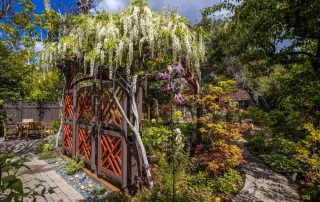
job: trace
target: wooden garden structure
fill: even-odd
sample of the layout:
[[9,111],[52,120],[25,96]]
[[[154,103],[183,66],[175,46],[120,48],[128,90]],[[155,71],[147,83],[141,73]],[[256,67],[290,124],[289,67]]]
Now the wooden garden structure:
[[[113,97],[113,91],[116,94],[125,112],[128,113],[128,108],[129,102],[128,96],[121,88],[120,84],[108,79],[101,74],[100,78],[96,78],[88,76],[76,79],[76,74],[67,74],[67,83],[65,87],[63,111],[63,139],[62,143],[64,152],[69,156],[79,158],[84,158],[87,167],[96,173],[122,189],[128,189],[137,185],[136,179],[139,175],[139,162],[133,138],[128,137],[127,128],[127,121],[123,118],[119,109]],[[142,100],[140,99],[138,104],[142,106]],[[139,113],[142,113],[142,107],[139,107]]]
[[[57,42],[48,44],[41,57],[40,63],[45,71],[53,67],[60,69],[64,75],[66,83],[63,98],[64,102],[63,111],[63,149],[69,155],[75,157],[83,157],[90,169],[118,184],[124,189],[132,187],[138,184],[147,184],[152,187],[153,181],[145,147],[141,137],[142,99],[141,81],[145,78],[167,69],[171,64],[176,63],[182,64],[186,67],[194,66],[191,74],[198,74],[200,63],[204,60],[205,50],[202,35],[192,29],[189,25],[185,23],[185,19],[174,12],[168,12],[156,13],[150,8],[145,0],[135,0],[123,12],[114,14],[102,12],[94,16],[83,15],[73,20],[73,24],[64,30],[61,38]],[[127,127],[131,129],[130,136]]]

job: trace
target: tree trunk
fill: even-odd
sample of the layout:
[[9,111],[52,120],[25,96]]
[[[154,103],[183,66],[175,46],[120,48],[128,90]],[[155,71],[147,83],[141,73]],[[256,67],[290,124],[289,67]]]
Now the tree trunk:
[[316,54],[312,62],[313,67],[316,74],[318,77],[320,74],[320,39],[318,39],[317,42],[317,47]]
[[60,125],[58,131],[56,135],[56,140],[55,145],[56,149],[59,145],[59,139],[62,133],[63,119],[63,111],[64,97],[66,86],[65,88],[66,84],[63,89],[62,95],[61,99],[59,103],[60,107],[60,117],[61,115],[60,121]]
[[115,94],[113,96],[118,107],[124,119],[125,119],[132,130],[134,134],[137,141],[137,147],[139,154],[139,158],[142,158],[143,167],[145,170],[147,177],[148,182],[150,187],[153,187],[153,180],[148,160],[146,151],[140,135],[139,113],[138,112],[136,97],[135,95],[137,90],[137,81],[138,77],[139,76],[135,75],[132,80],[130,87],[130,101],[131,105],[130,107],[132,111],[134,119],[134,123],[132,124],[128,118]]
[[63,119],[63,113],[62,108],[63,110],[63,105],[62,103],[64,102],[59,102],[60,108],[60,114],[61,118],[60,119],[60,125],[58,131],[56,135],[56,140],[55,145],[56,149],[59,145],[59,140],[62,133]]
[[131,109],[133,113],[134,119],[134,124],[132,130],[133,130],[136,137],[137,143],[138,143],[137,147],[141,155],[142,161],[144,165],[143,165],[145,169],[147,177],[148,182],[150,186],[153,186],[153,181],[147,156],[145,148],[140,135],[140,131],[139,116],[136,99],[136,96],[135,96],[137,89],[137,81],[138,77],[136,74],[133,78],[131,85],[130,100],[131,105]]

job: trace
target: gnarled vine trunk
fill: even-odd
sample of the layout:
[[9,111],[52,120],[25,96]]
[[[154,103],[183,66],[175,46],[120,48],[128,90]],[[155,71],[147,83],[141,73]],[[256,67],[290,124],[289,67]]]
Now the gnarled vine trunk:
[[[65,84],[63,90],[62,94],[60,102],[59,100],[60,112],[60,124],[57,134],[56,133],[55,147],[58,147],[59,145],[59,140],[62,133],[63,119],[63,113],[64,97],[66,85]],[[65,76],[64,78],[65,82],[66,82]]]
[[134,124],[133,122],[133,125],[128,118],[126,113],[124,111],[116,95],[113,96],[119,108],[122,115],[127,122],[134,134],[137,141],[137,146],[139,154],[139,158],[142,158],[143,167],[145,170],[148,182],[150,187],[154,186],[153,185],[153,180],[149,164],[147,157],[147,153],[146,152],[145,147],[141,138],[140,131],[139,116],[136,97],[138,76],[134,75],[131,82],[129,91],[130,99],[130,107],[132,111]]

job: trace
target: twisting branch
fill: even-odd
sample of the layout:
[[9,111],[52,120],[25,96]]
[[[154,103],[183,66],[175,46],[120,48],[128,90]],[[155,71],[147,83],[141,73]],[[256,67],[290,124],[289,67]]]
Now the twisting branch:
[[4,0],[2,0],[1,3],[0,18],[0,19],[4,18],[2,17],[11,10],[12,0],[7,0],[7,2]]

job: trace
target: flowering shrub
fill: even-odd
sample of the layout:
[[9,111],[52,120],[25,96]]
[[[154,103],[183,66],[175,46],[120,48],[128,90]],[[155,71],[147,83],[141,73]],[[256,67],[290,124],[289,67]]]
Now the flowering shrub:
[[234,145],[230,145],[221,140],[219,141],[213,142],[210,149],[206,152],[200,155],[200,160],[203,164],[207,165],[207,168],[214,174],[216,174],[222,171],[227,171],[232,169],[238,166],[242,163],[244,162],[243,157],[242,151],[238,146]]
[[[242,126],[233,118],[237,113],[237,102],[230,102],[231,98],[229,96],[235,89],[235,82],[232,80],[220,80],[215,84],[211,84],[204,86],[202,96],[195,101],[195,102],[203,108],[203,116],[198,119],[198,121],[203,124],[199,131],[203,135],[204,143],[196,146],[194,152],[196,156],[198,156],[201,164],[206,166],[209,171],[216,176],[219,176],[222,172],[231,170],[240,165],[243,161],[242,151],[238,146],[229,144],[227,142],[241,138]],[[207,144],[209,141],[210,145]]]
[[213,123],[215,122],[208,121],[208,122],[204,127],[200,128],[200,132],[205,134],[216,139],[233,139],[231,140],[239,139],[241,135],[240,133],[241,129],[239,124],[235,123],[229,123],[225,121],[220,121]]
[[142,139],[145,144],[150,148],[148,149],[157,150],[161,150],[163,146],[163,143],[168,142],[170,137],[171,137],[172,133],[166,126],[163,126],[159,124],[160,125],[148,126],[143,127],[142,134]]
[[159,79],[163,81],[162,91],[166,92],[170,92],[174,94],[172,98],[176,103],[180,104],[184,103],[185,99],[181,93],[183,90],[187,88],[187,83],[188,83],[185,77],[185,69],[183,68],[181,63],[176,63],[171,65],[167,66],[167,71],[161,72],[159,74]]

